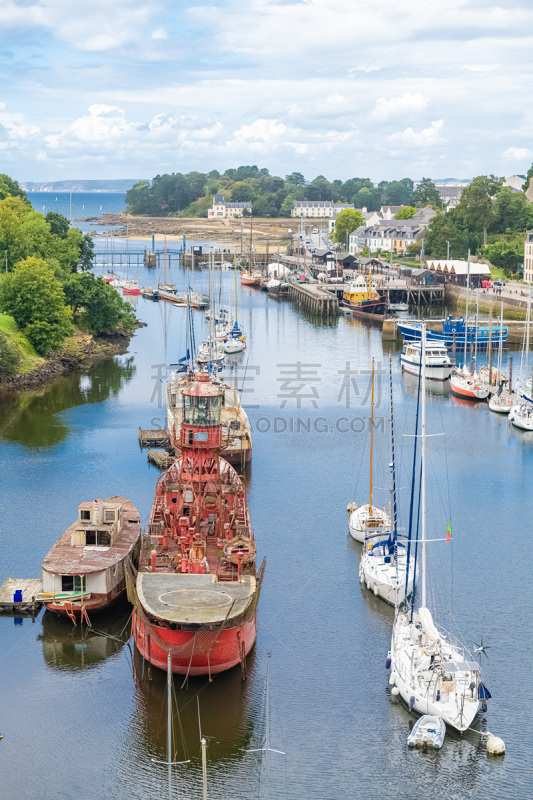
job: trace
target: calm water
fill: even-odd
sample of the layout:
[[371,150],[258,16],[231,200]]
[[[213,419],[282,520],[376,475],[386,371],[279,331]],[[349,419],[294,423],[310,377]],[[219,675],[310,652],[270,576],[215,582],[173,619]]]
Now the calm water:
[[[489,760],[479,736],[449,734],[440,753],[410,752],[405,743],[412,717],[390,694],[385,666],[393,618],[392,610],[360,588],[358,577],[359,547],[348,535],[346,503],[368,497],[369,370],[372,358],[385,370],[390,348],[383,349],[380,331],[346,316],[324,325],[256,290],[239,290],[239,316],[251,344],[240,364],[232,367],[254,426],[254,455],[248,474],[250,512],[261,556],[268,559],[259,610],[259,635],[243,684],[239,668],[209,681],[175,679],[177,758],[192,763],[178,768],[179,797],[201,798],[197,701],[199,697],[203,733],[209,736],[209,797],[224,799],[266,797],[267,778],[262,757],[246,751],[262,746],[265,730],[265,675],[267,650],[272,652],[271,745],[287,755],[272,754],[268,784],[270,798],[475,798],[479,800],[525,797],[531,792],[530,723],[526,703],[531,671],[529,529],[532,513],[533,438],[515,430],[486,407],[460,404],[441,386],[432,387],[427,409],[430,433],[447,432],[430,440],[428,483],[430,537],[443,537],[451,515],[454,542],[430,545],[430,587],[439,622],[451,629],[455,617],[466,642],[490,645],[483,675],[495,698],[475,726],[502,736],[508,748],[504,761]],[[20,800],[138,800],[166,797],[166,768],[151,761],[166,758],[165,674],[144,669],[128,638],[128,606],[94,621],[95,629],[89,636],[45,614],[33,621],[0,618],[0,796]],[[165,365],[184,355],[184,310],[133,297],[139,317],[149,324],[137,332],[127,355],[96,365],[86,374],[63,378],[44,390],[3,401],[0,418],[0,577],[38,577],[43,556],[74,518],[79,501],[121,493],[135,502],[147,522],[157,474],[137,445],[137,427],[158,427],[164,418],[162,394]],[[416,382],[399,374],[399,353],[392,347],[400,488],[409,485],[411,440]],[[388,435],[386,426],[375,437],[375,500],[387,500]],[[378,382],[377,415],[387,415],[385,377]],[[400,490],[401,522],[406,526],[409,492]],[[141,266],[140,283],[154,283],[154,277]],[[350,404],[342,385],[349,368]],[[184,288],[187,278],[176,269],[173,278]],[[198,335],[205,327],[202,313],[196,313]],[[226,297],[234,275],[225,272]]]
[[[28,197],[35,211],[45,215],[51,211],[58,212],[68,219],[72,219],[72,225],[87,233],[95,229],[95,222],[85,223],[75,221],[81,218],[94,217],[99,217],[107,213],[118,213],[126,209],[125,193],[109,192],[100,192],[96,193],[82,192],[28,192]],[[95,230],[103,230],[98,225]]]

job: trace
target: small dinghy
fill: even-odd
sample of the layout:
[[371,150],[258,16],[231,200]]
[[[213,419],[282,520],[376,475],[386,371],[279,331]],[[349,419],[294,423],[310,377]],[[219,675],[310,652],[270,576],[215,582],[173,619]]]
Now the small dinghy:
[[441,717],[429,715],[424,715],[417,720],[406,741],[410,747],[432,747],[435,749],[440,749],[444,741],[446,730],[446,726],[444,721]]

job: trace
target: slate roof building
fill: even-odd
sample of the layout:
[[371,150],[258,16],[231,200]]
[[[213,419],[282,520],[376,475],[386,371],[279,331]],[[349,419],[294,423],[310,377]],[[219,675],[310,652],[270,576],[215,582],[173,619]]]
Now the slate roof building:
[[252,211],[252,202],[225,202],[221,193],[217,193],[213,201],[213,205],[212,209],[208,210],[208,219],[216,219],[242,217],[245,208],[251,213]]

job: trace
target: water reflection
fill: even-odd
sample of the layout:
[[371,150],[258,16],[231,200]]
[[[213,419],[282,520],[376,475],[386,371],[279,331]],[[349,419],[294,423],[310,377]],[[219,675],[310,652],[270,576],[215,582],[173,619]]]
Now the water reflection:
[[1,403],[2,413],[0,419],[0,439],[22,445],[29,448],[50,448],[62,443],[69,434],[69,428],[61,414],[68,409],[87,404],[102,403],[112,396],[117,396],[125,383],[132,379],[136,369],[133,357],[115,357],[95,364],[86,374],[76,374],[60,377],[52,383],[38,390],[31,390],[4,396]]
[[[451,389],[449,381],[444,381],[428,380],[426,384],[426,396],[428,401],[436,401],[450,397],[454,400],[458,399],[451,393]],[[407,395],[417,396],[418,393],[419,377],[403,371],[401,373],[401,380],[404,389]],[[470,405],[470,401],[466,401]]]
[[77,672],[95,667],[110,657],[119,654],[130,636],[131,605],[122,603],[107,611],[105,615],[95,616],[91,622],[94,627],[89,628],[79,625],[73,626],[72,621],[48,611],[44,613],[42,620],[42,633],[39,637],[42,642],[44,660],[47,666],[53,670]]

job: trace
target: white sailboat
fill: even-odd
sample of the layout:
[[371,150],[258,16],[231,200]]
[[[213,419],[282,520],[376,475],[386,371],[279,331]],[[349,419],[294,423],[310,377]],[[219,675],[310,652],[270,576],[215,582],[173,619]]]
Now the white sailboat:
[[211,313],[209,319],[209,333],[208,338],[201,343],[198,349],[197,360],[201,365],[207,364],[210,365],[219,365],[224,361],[225,355],[222,345],[217,340],[215,334],[214,294],[213,289],[213,269],[214,259],[213,254],[210,254],[209,279],[209,296]]
[[[390,450],[391,460],[390,464],[391,482],[391,526],[388,531],[368,532],[364,543],[359,572],[360,582],[366,584],[367,588],[392,605],[396,606],[412,593],[415,571],[414,557],[409,557],[409,570],[407,570],[408,558],[406,544],[398,538],[395,461],[392,379],[392,366],[389,358],[390,433]],[[406,580],[408,584],[406,593]]]
[[498,358],[496,372],[496,379],[493,393],[489,396],[488,405],[490,410],[497,413],[505,414],[509,413],[515,401],[512,392],[512,387],[509,385],[504,389],[504,383],[510,384],[508,378],[503,375],[502,369],[503,347],[502,337],[503,315],[503,301],[502,301]]
[[347,505],[349,533],[357,541],[363,543],[369,534],[380,534],[391,529],[391,519],[386,510],[373,505],[373,446],[374,424],[374,361],[372,361],[371,382],[371,407],[370,430],[370,469],[369,492],[369,503],[358,506],[355,502],[351,502]]
[[531,286],[529,286],[528,295],[526,328],[520,379],[516,394],[516,400],[511,409],[509,415],[509,420],[514,426],[523,430],[533,431],[533,376],[528,377],[529,369],[529,350],[531,307]]
[[222,346],[225,353],[232,355],[242,352],[246,347],[246,339],[238,323],[238,312],[237,289],[237,270],[236,259],[235,261],[234,269],[235,285],[234,289],[235,295],[235,323],[228,331]]
[[[418,610],[404,606],[397,611],[393,628],[391,648],[387,662],[391,669],[389,683],[394,686],[393,693],[401,696],[408,706],[423,714],[435,715],[443,719],[446,724],[461,732],[465,731],[471,726],[483,703],[491,696],[481,680],[480,666],[464,648],[451,639],[450,635],[437,627],[427,606],[427,583],[426,554],[427,542],[426,519],[426,398],[424,359],[422,359],[421,380],[421,540],[421,604]],[[422,325],[422,349],[425,350],[426,330]]]

